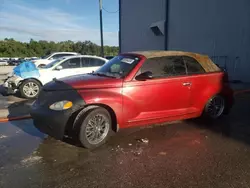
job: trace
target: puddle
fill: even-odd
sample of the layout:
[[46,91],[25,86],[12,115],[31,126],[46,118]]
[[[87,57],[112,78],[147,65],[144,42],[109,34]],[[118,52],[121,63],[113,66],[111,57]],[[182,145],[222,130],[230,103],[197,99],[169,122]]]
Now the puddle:
[[0,139],[3,139],[8,137],[4,135],[0,135]]
[[28,166],[33,164],[36,163],[40,162],[42,159],[42,157],[38,156],[29,156],[29,157],[22,160],[21,163],[24,165],[28,165]]

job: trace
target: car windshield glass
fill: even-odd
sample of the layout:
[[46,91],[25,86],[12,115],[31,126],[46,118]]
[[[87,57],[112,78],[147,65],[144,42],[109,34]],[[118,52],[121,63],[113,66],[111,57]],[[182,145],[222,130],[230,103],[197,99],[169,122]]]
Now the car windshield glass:
[[50,56],[52,55],[50,53],[49,55],[43,56],[42,55],[41,59],[46,59]]
[[50,68],[54,66],[56,64],[64,59],[65,58],[61,58],[57,59],[53,61],[42,68]]
[[103,66],[93,73],[91,74],[95,74],[99,76],[113,77],[116,78],[122,78],[128,75],[131,70],[136,66],[140,59],[136,56],[130,55],[126,55],[128,56],[120,55],[122,56],[117,56],[115,57],[105,64]]

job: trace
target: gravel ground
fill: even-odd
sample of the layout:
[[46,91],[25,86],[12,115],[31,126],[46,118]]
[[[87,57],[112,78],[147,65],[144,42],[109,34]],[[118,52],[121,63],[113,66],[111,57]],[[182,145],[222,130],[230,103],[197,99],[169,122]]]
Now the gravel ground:
[[15,66],[0,66],[0,75],[8,74],[8,73],[12,72],[12,71],[14,67]]

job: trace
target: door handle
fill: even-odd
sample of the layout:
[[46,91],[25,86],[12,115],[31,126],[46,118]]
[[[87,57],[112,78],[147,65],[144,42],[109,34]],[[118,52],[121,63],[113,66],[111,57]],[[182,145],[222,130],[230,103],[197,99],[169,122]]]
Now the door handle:
[[181,85],[186,86],[191,86],[193,84],[190,82],[185,82]]

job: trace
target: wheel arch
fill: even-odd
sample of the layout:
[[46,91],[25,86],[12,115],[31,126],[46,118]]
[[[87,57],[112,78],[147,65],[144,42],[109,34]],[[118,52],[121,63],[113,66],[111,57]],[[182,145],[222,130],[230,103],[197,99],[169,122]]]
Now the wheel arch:
[[66,125],[65,130],[65,134],[68,135],[74,135],[74,131],[75,131],[77,127],[73,127],[75,126],[76,119],[79,114],[80,116],[89,110],[95,108],[101,107],[107,110],[110,114],[112,122],[112,129],[114,132],[118,132],[119,130],[119,125],[117,123],[117,118],[115,113],[113,109],[109,106],[105,104],[99,103],[95,103],[97,104],[90,104],[86,105],[83,107],[73,112],[69,118]]
[[86,107],[91,106],[101,107],[107,110],[110,114],[112,122],[112,130],[116,132],[120,131],[119,130],[119,126],[117,122],[117,118],[114,110],[109,106],[105,104],[100,103],[98,104],[91,104],[86,106]]
[[39,82],[41,86],[43,86],[42,82],[36,78],[29,78],[21,80],[18,84],[18,87],[20,87],[23,82],[30,80],[34,80],[38,82],[38,84]]
[[225,109],[223,113],[224,114],[228,114],[228,113],[230,109],[230,100],[226,94],[222,92],[218,92],[216,93],[215,93],[209,97],[203,105],[203,107],[201,113],[202,114],[204,113],[206,106],[209,101],[210,100],[216,96],[218,96],[218,95],[222,97],[223,99],[224,97],[225,105]]

